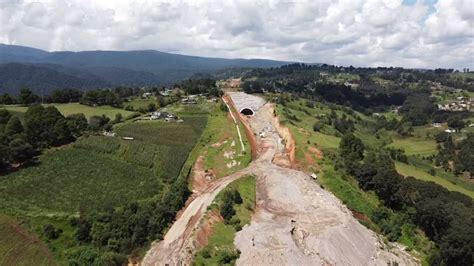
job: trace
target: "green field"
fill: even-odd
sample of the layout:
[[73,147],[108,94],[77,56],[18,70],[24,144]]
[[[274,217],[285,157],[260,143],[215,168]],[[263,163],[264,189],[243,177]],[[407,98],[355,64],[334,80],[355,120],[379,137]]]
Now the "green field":
[[117,206],[132,201],[151,197],[161,189],[160,183],[151,170],[144,167],[140,167],[120,160],[110,155],[97,153],[87,150],[72,148],[68,148],[50,152],[42,157],[40,165],[28,168],[0,178],[0,207],[4,210],[8,208],[10,212],[19,211],[24,212],[28,210],[28,214],[57,213],[75,213],[80,207],[84,208],[106,206]]
[[[109,106],[103,106],[93,107],[85,105],[82,105],[78,103],[69,103],[67,104],[46,104],[43,106],[54,106],[65,116],[78,113],[82,113],[88,118],[95,115],[105,115],[111,119],[114,119],[117,113],[121,113],[124,118],[134,113],[133,112]],[[17,105],[4,105],[0,107],[13,112],[25,113],[28,107]]]
[[148,109],[148,107],[150,104],[154,104],[157,108],[158,107],[158,103],[156,99],[150,98],[145,99],[139,98],[134,98],[125,103],[124,101],[123,106],[125,107],[130,106],[134,108],[134,110],[137,110],[141,108],[146,109]]
[[0,215],[0,238],[1,242],[0,247],[0,265],[17,265],[22,266],[39,265],[53,265],[52,260],[45,244],[38,240],[35,236],[30,234],[12,219],[6,216]]
[[395,162],[397,171],[404,176],[411,176],[421,180],[434,182],[452,191],[456,191],[464,194],[474,198],[474,191],[453,183],[447,180],[440,177],[431,175],[419,169],[414,166],[406,164],[399,162]]
[[423,156],[430,155],[438,153],[437,152],[436,142],[431,139],[427,139],[411,137],[404,138],[398,137],[392,137],[392,143],[388,145],[388,147],[399,148],[404,150],[407,156],[414,155]]
[[[226,224],[223,222],[218,222],[212,226],[212,233],[209,237],[207,245],[196,254],[194,262],[195,265],[223,265],[222,261],[225,254],[236,252],[234,244],[235,233],[237,232],[235,225],[230,224]],[[243,203],[238,205],[234,205],[234,209],[236,210],[236,214],[233,219],[237,217],[240,221],[239,225],[240,228],[249,223],[256,203],[256,181],[254,176],[247,176],[233,182],[218,194],[210,211],[216,211],[222,199],[224,191],[238,190],[243,200]]]
[[[169,123],[161,121],[128,121],[120,125],[116,130],[118,137],[93,136],[84,136],[71,145],[46,151],[39,159],[39,163],[4,176],[0,177],[0,212],[16,217],[43,240],[42,229],[45,224],[51,224],[64,231],[59,238],[47,242],[48,247],[56,261],[61,264],[66,264],[65,250],[78,245],[74,233],[76,228],[70,225],[69,218],[78,216],[79,212],[90,212],[124,206],[132,202],[141,201],[160,197],[178,177],[182,170],[186,176],[189,169],[183,170],[183,166],[188,163],[188,157],[198,141],[207,123],[207,115],[196,115],[194,116],[179,116],[185,121],[181,123]],[[0,237],[0,250],[8,245]],[[132,136],[134,140],[124,140],[119,136]]]

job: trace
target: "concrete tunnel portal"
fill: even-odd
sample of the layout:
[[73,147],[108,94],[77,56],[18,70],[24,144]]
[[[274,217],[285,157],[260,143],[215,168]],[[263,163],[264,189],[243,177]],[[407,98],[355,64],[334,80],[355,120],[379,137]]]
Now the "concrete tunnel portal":
[[255,112],[250,108],[246,107],[242,109],[241,108],[240,113],[242,113],[243,115],[250,116],[254,116]]
[[259,110],[266,102],[262,97],[260,97],[253,95],[247,94],[243,92],[228,92],[228,94],[231,98],[237,110],[242,114],[248,116],[254,116]]

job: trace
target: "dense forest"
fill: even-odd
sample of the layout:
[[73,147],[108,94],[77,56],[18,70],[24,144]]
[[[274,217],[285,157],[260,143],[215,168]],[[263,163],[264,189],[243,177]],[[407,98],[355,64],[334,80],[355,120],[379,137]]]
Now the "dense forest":
[[[418,180],[411,177],[405,178],[399,175],[389,153],[370,151],[364,154],[364,146],[361,140],[349,133],[342,138],[340,145],[340,155],[343,161],[344,169],[356,178],[361,188],[374,191],[383,202],[386,207],[380,207],[373,215],[372,220],[380,225],[384,233],[394,242],[401,234],[401,227],[412,224],[418,226],[437,244],[439,251],[434,251],[430,256],[429,260],[431,265],[472,265],[474,248],[474,228],[472,224],[474,217],[474,206],[471,198],[460,193],[450,191],[434,183]],[[474,142],[474,135],[469,135],[466,144]],[[470,145],[468,154],[472,157],[474,145]],[[386,208],[397,211],[395,213],[389,212]]]

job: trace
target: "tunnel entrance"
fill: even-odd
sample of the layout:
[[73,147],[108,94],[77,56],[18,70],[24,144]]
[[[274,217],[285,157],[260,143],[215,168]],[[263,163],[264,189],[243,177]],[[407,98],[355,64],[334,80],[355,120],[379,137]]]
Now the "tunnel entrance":
[[254,111],[252,109],[248,108],[244,108],[239,112],[243,114],[243,115],[252,116],[254,115]]

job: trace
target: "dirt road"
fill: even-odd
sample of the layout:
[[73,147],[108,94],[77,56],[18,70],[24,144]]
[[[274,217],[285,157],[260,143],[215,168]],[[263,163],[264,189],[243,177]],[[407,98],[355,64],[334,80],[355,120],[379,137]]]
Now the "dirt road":
[[241,252],[237,265],[386,265],[391,262],[396,262],[400,265],[417,265],[413,258],[398,248],[390,248],[383,244],[374,233],[359,223],[350,212],[335,196],[324,190],[306,174],[299,171],[278,166],[272,162],[275,156],[285,154],[285,147],[279,133],[275,129],[271,106],[265,104],[249,122],[257,137],[258,147],[258,158],[247,168],[227,177],[220,179],[190,203],[165,236],[164,240],[152,246],[144,258],[142,265],[187,265],[191,263],[195,248],[192,236],[205,212],[217,194],[230,183],[240,177],[251,173],[257,176],[257,208],[250,225],[244,227],[236,236],[235,245]]

